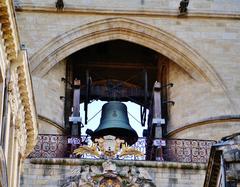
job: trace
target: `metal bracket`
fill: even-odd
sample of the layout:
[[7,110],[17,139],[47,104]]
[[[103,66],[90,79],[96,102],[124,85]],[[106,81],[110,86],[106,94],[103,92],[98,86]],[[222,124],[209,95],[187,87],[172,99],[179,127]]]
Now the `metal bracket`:
[[61,80],[63,82],[67,84],[69,84],[73,89],[73,84],[67,80],[65,79],[67,78],[62,77]]
[[164,101],[161,103],[166,104],[170,104],[174,105],[175,103],[176,102],[169,100],[171,101]]
[[71,116],[69,118],[69,122],[72,122],[74,125],[82,122],[82,118],[81,117],[77,117]]
[[161,118],[153,118],[152,121],[153,124],[165,124],[165,119]]

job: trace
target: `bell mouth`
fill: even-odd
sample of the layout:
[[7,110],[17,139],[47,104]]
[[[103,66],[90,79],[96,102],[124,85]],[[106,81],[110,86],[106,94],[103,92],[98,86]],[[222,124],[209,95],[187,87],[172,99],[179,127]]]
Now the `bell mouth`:
[[100,138],[107,135],[111,135],[122,140],[126,140],[124,141],[128,143],[127,144],[131,146],[132,145],[137,142],[138,138],[138,137],[137,133],[133,130],[129,131],[130,130],[126,131],[126,129],[122,128],[106,128],[108,129],[98,130],[100,131],[95,131],[91,137],[91,138],[93,142],[96,138]]

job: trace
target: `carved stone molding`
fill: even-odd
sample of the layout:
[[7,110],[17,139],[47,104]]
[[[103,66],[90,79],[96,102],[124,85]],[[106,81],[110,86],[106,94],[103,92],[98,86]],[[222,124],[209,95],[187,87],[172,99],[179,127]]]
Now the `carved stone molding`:
[[[13,116],[13,124],[19,124],[14,127],[17,129],[17,134],[21,152],[25,158],[33,149],[36,143],[37,135],[37,118],[35,106],[34,99],[32,91],[32,87],[26,52],[20,51],[19,48],[17,29],[15,24],[15,20],[13,12],[12,1],[4,0],[0,0],[0,30],[4,43],[6,56],[8,61],[12,63],[10,69],[12,70],[11,75],[11,81],[9,87],[9,92],[10,98],[9,98]],[[7,64],[4,65],[8,66]]]
[[16,80],[14,80],[13,76],[12,78],[13,80],[11,81],[10,82],[8,90],[9,94],[9,100],[11,108],[12,118],[12,124],[14,129],[15,127],[15,136],[13,136],[17,139],[19,147],[19,152],[24,158],[25,153],[27,140],[27,136],[26,127],[24,119],[25,119],[25,114],[20,97],[18,85]]
[[3,37],[4,45],[6,46],[5,50],[7,58],[10,61],[14,61],[17,57],[17,45],[13,28],[14,28],[12,12],[11,11],[11,1],[4,0],[0,0],[0,21],[1,27],[0,27]]
[[8,187],[7,172],[6,161],[2,147],[0,145],[0,186],[4,187]]
[[22,120],[18,120],[20,121],[17,121],[16,130],[15,136],[17,139],[19,147],[19,153],[20,153],[22,157],[26,157],[25,155],[27,143],[27,133],[25,124]]
[[11,79],[8,88],[9,97],[9,101],[11,108],[12,118],[12,122],[16,131],[15,136],[17,139],[19,147],[19,151],[23,158],[27,157],[33,149],[36,144],[37,140],[37,118],[32,89],[31,81],[27,62],[26,53],[20,51],[20,54],[17,63],[16,62],[12,68]]
[[[17,75],[17,79],[18,89],[20,97],[20,99],[24,115],[23,118],[23,123],[22,123],[20,128],[19,129],[19,133],[24,136],[24,132],[26,131],[27,139],[26,145],[26,149],[24,155],[25,158],[33,149],[36,143],[37,135],[37,130],[36,113],[33,99],[32,88],[30,87],[31,83],[30,79],[29,79],[27,70],[25,66],[23,65],[19,65],[16,69]],[[19,139],[19,141],[23,141],[24,137],[23,137]]]

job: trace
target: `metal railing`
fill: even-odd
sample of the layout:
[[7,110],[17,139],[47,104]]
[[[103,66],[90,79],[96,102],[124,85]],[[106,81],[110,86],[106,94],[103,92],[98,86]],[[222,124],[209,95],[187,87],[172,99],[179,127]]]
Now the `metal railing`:
[[211,146],[217,142],[210,140],[203,140],[183,139],[170,139],[168,140],[167,141],[166,147],[164,150],[164,159],[170,161],[180,162],[197,163],[207,163],[210,154]]
[[[163,147],[163,161],[183,162],[194,163],[206,163],[209,157],[211,146],[217,142],[210,140],[203,140],[181,139],[167,139],[166,142],[166,146]],[[91,145],[91,139],[85,136],[79,138],[67,136],[59,135],[42,134],[38,136],[38,142],[33,151],[29,156],[29,158],[79,158],[72,154],[73,150],[79,147],[80,143],[84,142]],[[146,138],[141,138],[132,146],[146,154]],[[139,157],[129,156],[124,159],[127,160],[145,160],[146,156]],[[97,159],[90,155],[85,154],[80,156],[80,158],[86,158]]]

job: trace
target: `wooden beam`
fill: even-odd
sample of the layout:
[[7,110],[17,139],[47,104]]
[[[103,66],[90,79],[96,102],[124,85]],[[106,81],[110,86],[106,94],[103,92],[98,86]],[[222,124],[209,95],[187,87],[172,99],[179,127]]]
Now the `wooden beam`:
[[85,68],[106,68],[117,69],[115,68],[122,69],[156,69],[156,66],[152,65],[147,65],[147,62],[146,64],[142,63],[118,63],[110,62],[112,63],[96,62],[87,62],[85,63],[77,63],[77,66]]

